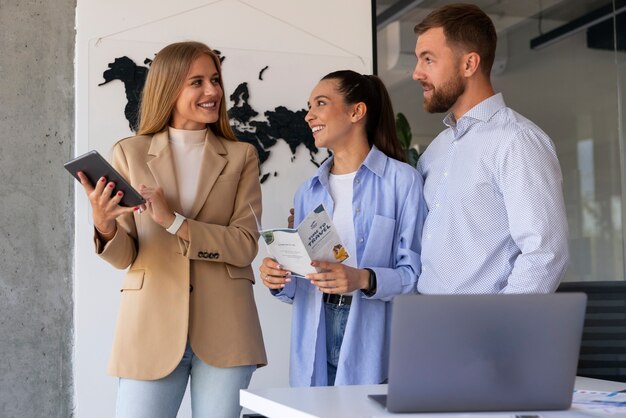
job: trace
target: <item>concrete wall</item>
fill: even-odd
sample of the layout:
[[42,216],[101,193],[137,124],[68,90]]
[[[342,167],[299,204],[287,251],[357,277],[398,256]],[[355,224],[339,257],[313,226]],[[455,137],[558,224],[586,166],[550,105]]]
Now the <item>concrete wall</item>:
[[67,417],[72,415],[72,339],[72,291],[73,183],[61,165],[72,155],[74,133],[73,110],[73,73],[75,0],[0,0],[0,326],[0,417]]

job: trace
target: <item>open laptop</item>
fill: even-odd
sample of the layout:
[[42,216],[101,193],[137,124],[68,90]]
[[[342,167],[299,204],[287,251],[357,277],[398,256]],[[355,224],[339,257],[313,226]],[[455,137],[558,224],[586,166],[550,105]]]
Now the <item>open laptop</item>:
[[564,293],[541,295],[401,295],[394,299],[392,312],[388,395],[369,395],[374,399],[384,404],[390,412],[445,412],[551,410],[567,409],[571,405],[586,306],[586,295],[581,293]]

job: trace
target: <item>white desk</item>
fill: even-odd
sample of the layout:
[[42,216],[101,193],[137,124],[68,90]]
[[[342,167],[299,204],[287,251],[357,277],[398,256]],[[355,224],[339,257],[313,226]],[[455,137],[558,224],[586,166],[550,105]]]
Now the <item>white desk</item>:
[[[514,417],[515,413],[493,413],[409,414],[395,414],[387,412],[382,406],[367,397],[368,394],[387,394],[387,385],[359,385],[353,386],[298,388],[275,388],[240,390],[240,401],[242,406],[271,418],[352,418],[385,417],[410,418],[415,417],[423,418],[434,417],[438,418],[457,417],[472,418],[493,417]],[[626,383],[621,383],[578,377],[574,386],[578,389],[605,391],[618,391],[626,388]],[[605,415],[590,415],[581,409],[573,408],[567,411],[558,411],[540,412],[540,417],[592,417]],[[607,415],[615,418],[626,417],[626,414]],[[532,412],[523,412],[519,414],[532,414]]]

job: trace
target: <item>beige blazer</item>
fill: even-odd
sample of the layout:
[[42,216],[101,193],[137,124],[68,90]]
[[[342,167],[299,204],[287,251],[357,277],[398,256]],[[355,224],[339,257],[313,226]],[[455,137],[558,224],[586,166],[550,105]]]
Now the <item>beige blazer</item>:
[[[218,367],[267,364],[261,330],[253,294],[254,275],[250,265],[257,253],[258,233],[251,206],[259,217],[261,213],[261,192],[258,178],[259,166],[256,150],[251,145],[216,137],[209,129],[200,172],[198,191],[188,222],[190,241],[182,240],[154,222],[146,212],[123,215],[117,220],[118,228],[115,237],[103,246],[95,233],[96,253],[119,270],[129,268],[121,286],[121,301],[109,369],[110,374],[131,379],[152,380],[167,376],[181,361],[188,338],[196,355],[206,363]],[[162,187],[172,211],[181,212],[168,133],[162,132],[151,136],[136,136],[119,141],[113,148],[112,163],[136,188],[140,184]]]

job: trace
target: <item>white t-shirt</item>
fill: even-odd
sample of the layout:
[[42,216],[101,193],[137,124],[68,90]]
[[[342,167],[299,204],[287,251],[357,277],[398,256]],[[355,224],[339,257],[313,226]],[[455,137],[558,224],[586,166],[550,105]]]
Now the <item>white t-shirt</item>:
[[207,130],[182,130],[169,127],[170,146],[172,151],[176,180],[182,212],[181,215],[189,218],[192,208],[197,192],[200,169]]
[[356,171],[348,174],[336,175],[331,173],[329,177],[329,183],[330,193],[334,203],[333,222],[342,241],[348,253],[349,257],[342,263],[351,267],[357,267],[356,242],[353,218],[353,209],[352,205],[353,195],[353,182],[356,175]]

